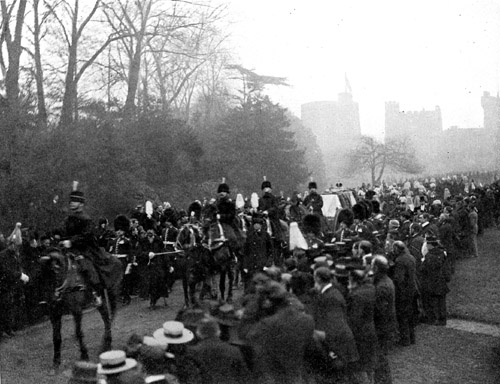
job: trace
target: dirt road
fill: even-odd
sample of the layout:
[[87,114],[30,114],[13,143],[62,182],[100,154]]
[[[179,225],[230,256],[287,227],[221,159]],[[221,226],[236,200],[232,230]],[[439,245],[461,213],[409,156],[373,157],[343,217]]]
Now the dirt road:
[[[500,339],[496,336],[451,328],[422,325],[417,329],[417,344],[406,348],[395,348],[390,355],[391,366],[395,384],[474,384],[500,383],[499,367],[500,361]],[[1,384],[66,384],[68,379],[63,373],[53,377],[47,376],[51,368],[52,348],[52,336],[50,323],[46,322],[20,332],[15,338],[1,340],[0,349],[0,362]],[[182,306],[181,289],[177,282],[174,293],[168,301],[169,307],[160,306],[155,312],[148,309],[148,302],[135,298],[130,306],[121,308],[113,327],[114,347],[121,348],[132,333],[152,334],[165,320],[173,319]],[[97,311],[92,310],[84,316],[84,330],[92,361],[97,361],[99,344],[102,333],[102,324]],[[63,370],[69,370],[73,361],[78,358],[78,349],[73,338],[72,318],[66,316],[63,327]]]

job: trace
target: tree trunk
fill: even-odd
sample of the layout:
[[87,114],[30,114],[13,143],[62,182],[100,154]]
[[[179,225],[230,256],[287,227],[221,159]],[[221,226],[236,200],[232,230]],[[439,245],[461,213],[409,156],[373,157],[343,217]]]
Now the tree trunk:
[[145,5],[138,2],[138,6],[141,7],[141,26],[136,38],[137,38],[135,50],[130,63],[128,78],[128,85],[127,96],[124,108],[125,115],[132,116],[135,111],[135,99],[139,82],[142,55],[143,51],[143,46],[147,24],[153,1],[149,0]]
[[35,73],[36,84],[37,90],[38,112],[38,119],[39,127],[43,129],[47,128],[47,111],[45,101],[44,93],[43,76],[43,72],[41,60],[40,43],[40,26],[38,8],[39,4],[39,0],[34,0],[33,9],[34,7],[34,49]]
[[142,37],[139,37],[137,42],[135,51],[130,64],[128,78],[128,85],[127,96],[124,108],[125,115],[132,116],[135,111],[135,99],[137,91],[139,80],[139,76],[141,64],[142,44]]
[[77,62],[78,35],[77,32],[78,9],[79,7],[78,0],[75,0],[75,5],[72,22],[71,41],[71,45],[68,47],[69,53],[67,71],[65,81],[65,89],[62,106],[59,127],[65,129],[70,127],[74,120],[74,110],[76,103],[76,88],[75,77]]
[[[5,84],[6,90],[6,95],[11,109],[16,117],[19,113],[19,74],[20,58],[22,51],[22,47],[21,43],[23,26],[25,17],[25,12],[27,0],[20,0],[19,3],[17,12],[15,32],[13,41],[8,42],[7,47],[8,47],[9,65],[6,74]],[[8,28],[8,20],[5,19],[5,13],[4,16],[4,28]],[[6,37],[10,40],[10,36]]]

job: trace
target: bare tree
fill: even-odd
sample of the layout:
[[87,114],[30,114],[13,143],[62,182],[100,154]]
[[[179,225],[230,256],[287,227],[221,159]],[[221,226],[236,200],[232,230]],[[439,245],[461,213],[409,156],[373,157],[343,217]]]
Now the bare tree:
[[35,79],[37,100],[38,113],[37,118],[39,127],[43,129],[47,127],[47,123],[48,115],[45,97],[44,78],[44,74],[42,62],[41,46],[41,42],[45,34],[46,30],[42,31],[45,24],[50,14],[48,11],[40,14],[40,0],[33,0],[33,26],[27,25],[28,30],[30,31],[33,37],[33,41],[30,41],[31,46],[23,46],[23,49],[32,57],[34,64],[34,69],[31,71]]
[[[115,0],[107,4],[104,10],[108,24],[115,33],[127,33],[131,37],[122,40],[120,44],[123,50],[115,49],[112,66],[117,67],[123,66],[120,70],[122,76],[127,85],[127,92],[125,97],[124,114],[129,115],[135,114],[137,94],[140,90],[141,105],[144,105],[146,95],[152,100],[156,100],[160,103],[162,111],[183,108],[185,115],[194,94],[195,85],[191,81],[208,59],[217,53],[224,39],[222,35],[217,33],[215,23],[223,17],[225,8],[221,6],[214,7],[186,2],[170,2],[155,0],[138,0],[133,2],[128,0]],[[121,56],[125,51],[125,59]]]
[[408,139],[394,139],[384,143],[380,142],[373,138],[368,136],[362,136],[356,149],[349,154],[349,172],[362,171],[369,171],[371,176],[372,185],[380,184],[385,171],[389,169],[399,172],[413,174],[417,174],[423,172],[423,167],[419,162],[411,145]]
[[[70,0],[62,0],[54,5],[46,1],[45,4],[54,18],[64,39],[67,50],[65,78],[64,83],[64,89],[59,126],[61,128],[69,127],[77,118],[78,108],[77,101],[78,85],[86,70],[92,66],[96,60],[106,49],[112,42],[126,38],[126,34],[112,32],[108,34],[106,29],[101,29],[107,36],[107,38],[98,42],[93,39],[82,39],[83,32],[92,20],[96,21],[96,15],[102,4],[102,0],[95,0],[92,6],[81,22],[79,15],[82,7],[79,0],[74,0],[70,5]],[[87,49],[88,52],[86,60],[79,59],[80,45],[87,40],[91,42],[92,47]]]
[[12,36],[10,28],[12,17],[17,1],[13,1],[8,7],[6,0],[0,0],[2,19],[2,31],[0,37],[0,51],[5,43],[8,56],[8,65],[6,65],[3,55],[0,53],[0,65],[5,81],[5,89],[8,102],[12,111],[16,116],[19,112],[19,77],[20,59],[22,51],[22,36],[27,0],[19,0],[16,14],[14,36]]
[[[140,74],[143,51],[148,42],[154,35],[159,22],[158,14],[152,15],[152,10],[155,0],[138,0],[134,1],[124,0],[116,0],[107,4],[104,10],[107,20],[113,31],[118,34],[125,33],[130,37],[121,41],[128,57],[127,86],[128,87],[124,109],[125,114],[132,115],[135,111],[135,100],[140,78]],[[149,21],[156,19],[152,25]]]

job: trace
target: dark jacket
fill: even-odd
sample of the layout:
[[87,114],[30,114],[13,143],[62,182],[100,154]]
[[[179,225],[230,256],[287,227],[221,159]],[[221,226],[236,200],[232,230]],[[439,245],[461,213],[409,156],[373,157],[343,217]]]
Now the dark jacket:
[[315,329],[326,332],[326,345],[329,350],[334,352],[339,356],[347,363],[357,361],[359,357],[352,331],[347,322],[346,301],[338,289],[332,286],[323,293],[320,293],[316,296],[312,305],[313,316],[315,323]]
[[279,241],[283,240],[283,236],[279,216],[279,201],[274,195],[269,192],[265,192],[259,200],[259,204],[258,209],[261,212],[267,212],[268,214],[271,226],[272,234],[273,239]]
[[76,212],[68,216],[65,223],[65,238],[71,240],[72,248],[79,251],[84,252],[90,249],[98,249],[98,244],[97,239],[94,233],[94,226],[91,219],[86,213],[80,212]]
[[305,205],[308,211],[321,215],[322,215],[323,200],[321,195],[316,192],[312,193],[311,193],[305,197],[304,201],[304,205]]
[[424,236],[418,235],[413,237],[409,240],[408,245],[409,246],[407,246],[410,253],[414,258],[416,263],[417,273],[418,274],[419,273],[421,261],[423,257],[421,250],[423,245],[425,241],[423,237]]
[[439,296],[446,295],[449,291],[447,284],[450,280],[451,276],[450,272],[444,251],[438,247],[433,247],[426,256],[424,261],[422,262],[420,274],[420,283],[422,292],[431,295],[437,295]]
[[245,243],[243,255],[241,262],[241,268],[246,269],[250,272],[262,271],[265,266],[269,266],[269,263],[272,259],[272,241],[270,235],[264,230],[259,231],[251,230],[248,234]]
[[413,303],[414,298],[417,293],[417,287],[416,264],[415,259],[409,252],[400,255],[395,259],[394,274],[393,278],[396,291],[396,302],[398,306],[405,305],[409,305]]
[[314,327],[313,319],[308,315],[298,311],[293,306],[289,305],[278,310],[275,314],[263,318],[251,326],[246,335],[246,339],[253,351],[253,373],[256,383],[280,384],[284,383],[299,384],[305,383],[304,372],[304,357],[306,349],[313,337]]
[[8,248],[0,252],[0,293],[8,292],[11,291],[14,286],[20,283],[21,273],[22,273],[21,266],[20,258],[16,252]]
[[376,292],[376,296],[374,318],[375,329],[379,340],[391,340],[397,331],[397,324],[395,304],[395,287],[392,280],[386,275],[375,276],[374,284]]
[[187,354],[186,358],[192,359],[198,369],[197,376],[194,381],[189,380],[190,384],[193,382],[203,384],[231,384],[244,383],[248,382],[249,376],[249,372],[240,349],[214,337],[202,340],[194,346],[188,348]]
[[347,305],[347,310],[348,322],[355,339],[359,355],[359,366],[361,370],[370,369],[374,369],[377,361],[377,350],[378,342],[374,319],[375,310],[376,294],[375,288],[371,283],[366,283],[352,289],[348,296]]
[[450,220],[446,219],[440,223],[439,228],[439,239],[441,243],[445,249],[448,253],[453,253],[455,249],[455,241],[456,237]]
[[226,224],[233,225],[236,215],[236,209],[235,204],[230,198],[226,196],[227,197],[222,197],[217,200],[216,206],[217,210],[217,214],[219,214],[220,218],[220,222]]

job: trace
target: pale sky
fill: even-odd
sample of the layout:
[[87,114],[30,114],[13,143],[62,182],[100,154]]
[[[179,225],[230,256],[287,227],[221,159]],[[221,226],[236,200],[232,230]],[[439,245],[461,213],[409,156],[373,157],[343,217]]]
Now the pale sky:
[[496,95],[500,87],[500,0],[422,0],[418,1],[398,0],[301,0],[228,0],[232,20],[233,44],[240,57],[240,64],[261,74],[287,77],[291,87],[270,87],[267,92],[273,100],[288,108],[300,118],[300,105],[311,101],[336,100],[338,93],[344,91],[344,73],[349,78],[355,100],[359,103],[362,133],[383,137],[385,101],[399,101],[401,110],[434,109],[437,104],[441,107],[444,129],[454,125],[464,128],[483,126],[483,117],[480,99],[484,90]]

